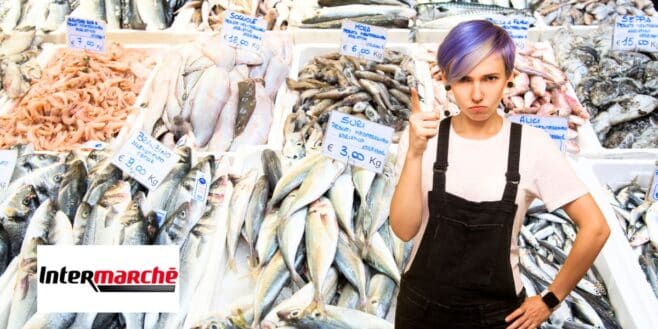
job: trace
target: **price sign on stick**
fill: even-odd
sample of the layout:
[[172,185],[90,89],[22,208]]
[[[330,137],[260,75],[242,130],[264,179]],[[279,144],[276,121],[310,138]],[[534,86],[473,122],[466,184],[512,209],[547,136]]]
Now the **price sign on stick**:
[[179,159],[177,154],[153,138],[141,131],[136,131],[112,158],[112,163],[142,184],[150,189],[156,188],[173,168]]
[[386,160],[388,150],[394,130],[393,128],[355,117],[336,111],[332,111],[330,117],[323,143],[323,154],[330,157],[367,169],[374,172],[381,173]]
[[526,17],[511,15],[513,16],[494,15],[490,15],[486,19],[495,24],[501,27],[506,30],[514,42],[517,49],[524,49],[526,45],[528,38],[528,32],[531,21]]
[[384,51],[387,39],[387,29],[346,20],[342,25],[342,33],[340,51],[343,55],[355,57],[378,62],[383,62],[384,58]]
[[67,44],[68,48],[87,50],[97,52],[105,52],[105,42],[106,38],[105,31],[105,23],[93,20],[72,17],[68,16],[66,19],[66,26]]
[[612,43],[613,50],[626,51],[635,51],[658,52],[658,18],[647,16],[618,16],[615,21]]
[[222,41],[226,44],[233,47],[250,50],[256,52],[260,52],[262,47],[263,40],[267,26],[267,22],[263,19],[249,16],[233,12],[234,11],[226,11],[221,36]]

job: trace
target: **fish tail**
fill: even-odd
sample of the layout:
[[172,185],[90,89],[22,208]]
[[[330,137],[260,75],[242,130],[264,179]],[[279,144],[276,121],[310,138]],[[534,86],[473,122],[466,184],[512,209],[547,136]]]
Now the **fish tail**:
[[235,260],[232,255],[228,261],[228,265],[227,265],[229,270],[235,272],[236,270],[236,265]]

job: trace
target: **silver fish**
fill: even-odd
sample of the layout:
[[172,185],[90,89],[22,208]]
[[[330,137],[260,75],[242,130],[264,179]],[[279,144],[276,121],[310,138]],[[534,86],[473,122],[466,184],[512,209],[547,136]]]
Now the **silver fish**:
[[[294,258],[304,235],[308,208],[303,208],[286,218],[282,218],[278,228],[277,229],[277,240],[284,260],[291,274],[291,277],[294,283],[301,287],[305,283],[294,267]],[[277,215],[281,217],[281,213],[287,210],[296,197],[297,192],[293,190],[282,203]]]
[[379,271],[385,274],[399,284],[401,276],[394,258],[383,239],[379,233],[375,233],[369,240],[369,242],[365,247],[365,255],[364,260],[373,267]]
[[284,218],[290,215],[296,211],[306,206],[310,203],[319,198],[327,191],[329,190],[335,181],[341,174],[347,165],[343,162],[327,158],[323,160],[318,162],[310,171],[307,178],[302,184],[297,192],[297,196],[293,202],[283,215]]
[[339,223],[341,227],[347,234],[350,240],[355,240],[353,218],[354,189],[355,189],[352,179],[352,173],[351,166],[347,166],[344,172],[338,177],[333,185],[329,190],[328,195],[336,212]]
[[279,246],[277,240],[277,231],[281,221],[281,219],[276,211],[272,211],[266,215],[260,228],[260,230],[257,236],[256,249],[259,267],[267,264],[278,248]]
[[256,237],[260,230],[260,227],[265,215],[265,209],[269,194],[269,185],[267,177],[263,175],[264,176],[259,177],[255,185],[250,199],[247,208],[245,223],[244,227],[245,237],[249,246],[251,264],[254,268],[258,262],[256,258],[257,254],[255,249]]
[[395,291],[397,287],[395,282],[387,276],[382,274],[374,274],[370,280],[368,290],[368,302],[366,311],[381,318],[385,318],[389,310]]
[[307,264],[310,276],[315,288],[315,303],[321,303],[321,293],[327,273],[335,257],[338,243],[338,225],[335,213],[330,201],[326,198],[322,197],[311,204],[309,209],[305,231],[305,241],[307,249]]
[[324,311],[302,311],[298,309],[280,311],[278,315],[288,323],[296,327],[307,328],[331,328],[360,329],[366,328],[375,329],[393,329],[393,324],[385,320],[364,312],[354,310],[330,305],[325,305]]
[[317,154],[305,158],[286,171],[276,185],[268,204],[269,208],[271,208],[276,205],[292,191],[301,185],[306,178],[313,167],[316,163],[324,158],[321,154]]
[[59,192],[57,200],[58,207],[72,220],[86,192],[87,186],[87,173],[84,162],[81,160],[76,160],[69,164],[67,170],[64,175]]
[[236,185],[230,203],[231,204],[230,215],[228,221],[229,228],[227,238],[227,243],[229,255],[228,267],[231,269],[235,269],[235,251],[236,251],[241,229],[244,223],[248,204],[258,177],[257,171],[252,168]]
[[30,185],[23,185],[11,192],[7,197],[0,205],[0,225],[6,235],[6,242],[9,248],[8,261],[19,255],[21,245],[32,216],[39,205],[39,201],[35,189]]
[[345,234],[341,232],[338,237],[338,242],[335,260],[336,265],[340,271],[350,284],[357,288],[359,295],[359,309],[365,310],[366,306],[367,293],[366,286],[366,271],[365,266],[356,248],[348,239]]

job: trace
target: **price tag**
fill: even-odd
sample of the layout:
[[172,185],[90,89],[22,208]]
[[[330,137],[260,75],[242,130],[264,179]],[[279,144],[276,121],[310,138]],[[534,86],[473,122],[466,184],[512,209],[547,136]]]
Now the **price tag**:
[[613,50],[626,51],[635,51],[658,52],[658,18],[647,16],[618,16],[615,21],[612,43]]
[[510,121],[535,127],[545,131],[557,145],[562,152],[566,152],[566,146],[568,126],[568,121],[566,118],[558,117],[545,117],[533,115],[515,115],[509,117]]
[[105,52],[105,41],[106,37],[105,32],[105,23],[93,20],[72,17],[68,16],[66,20],[67,42],[68,47],[71,48],[86,50],[97,52]]
[[384,51],[387,39],[387,29],[346,20],[342,24],[341,54],[378,62],[383,62],[384,58]]
[[0,150],[0,192],[5,191],[11,182],[11,180],[16,165],[18,152],[15,150]]
[[374,172],[381,173],[385,162],[388,150],[394,130],[393,128],[357,118],[337,111],[332,111],[330,117],[323,143],[323,154],[330,157],[361,167]]
[[261,18],[257,18],[233,12],[227,10],[222,28],[222,34],[221,38],[225,44],[233,47],[250,50],[256,52],[260,52],[264,36],[267,26],[267,22]]
[[122,146],[112,159],[112,163],[134,178],[143,185],[150,189],[157,187],[172,169],[179,159],[175,153],[159,142],[143,132],[139,131],[130,137],[126,143]]
[[154,209],[155,219],[157,224],[160,229],[164,223],[166,219],[167,212],[163,210],[159,209]]
[[658,164],[656,168],[654,171],[654,176],[652,181],[651,186],[650,192],[651,198],[654,202],[658,202]]
[[80,147],[84,149],[102,150],[106,148],[107,146],[107,144],[103,142],[99,141],[87,141],[87,142],[81,145]]
[[204,172],[199,171],[197,174],[196,179],[195,187],[193,192],[193,196],[194,200],[198,201],[202,204],[205,204],[208,195],[209,185],[209,179]]
[[517,49],[524,49],[526,45],[528,37],[528,31],[531,21],[526,17],[515,15],[506,16],[500,15],[489,15],[486,19],[495,24],[501,27],[506,30],[514,42]]

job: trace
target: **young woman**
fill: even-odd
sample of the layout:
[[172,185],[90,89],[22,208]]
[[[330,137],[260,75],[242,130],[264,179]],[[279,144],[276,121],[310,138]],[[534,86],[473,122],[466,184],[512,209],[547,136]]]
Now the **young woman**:
[[[537,328],[548,318],[551,312],[570,292],[592,264],[608,237],[609,229],[598,206],[547,134],[537,129],[512,123],[496,113],[505,87],[511,84],[515,53],[513,41],[503,29],[487,21],[477,20],[462,23],[452,29],[438,50],[438,62],[443,72],[447,91],[452,92],[461,112],[456,116],[439,121],[439,111],[421,112],[416,108],[410,119],[409,138],[404,166],[391,204],[390,221],[396,235],[407,242],[420,233],[422,237],[412,264],[403,276],[396,311],[396,328],[404,329],[423,328]],[[518,236],[527,209],[535,198],[541,199],[549,211],[563,208],[580,229],[566,262],[548,289],[537,296],[526,298],[520,278]],[[428,144],[438,133],[437,151],[431,183],[421,181],[422,158]]]

